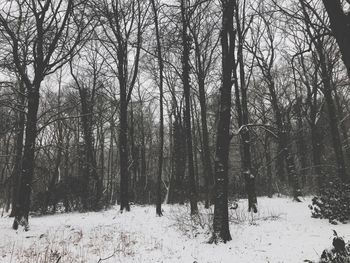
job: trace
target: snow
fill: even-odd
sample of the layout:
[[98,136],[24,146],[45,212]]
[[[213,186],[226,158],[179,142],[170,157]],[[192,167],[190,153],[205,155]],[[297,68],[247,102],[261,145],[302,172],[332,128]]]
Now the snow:
[[259,214],[251,214],[247,212],[247,200],[238,200],[238,210],[230,209],[230,228],[232,240],[225,244],[207,244],[210,237],[213,207],[207,210],[200,206],[200,215],[194,219],[189,216],[190,210],[189,206],[171,205],[163,205],[164,217],[157,217],[153,206],[131,206],[131,212],[120,213],[117,207],[102,212],[60,214],[30,218],[30,229],[27,233],[22,229],[15,231],[11,229],[12,218],[4,217],[0,218],[0,262],[8,263],[35,262],[115,262],[196,262],[200,263],[233,262],[270,262],[274,263],[283,262],[302,262],[306,259],[311,260],[317,260],[324,249],[330,247],[332,240],[333,229],[346,240],[350,240],[350,225],[330,225],[327,220],[315,219],[311,218],[308,206],[310,198],[304,199],[302,203],[297,203],[287,198],[267,198],[263,197],[258,199]]

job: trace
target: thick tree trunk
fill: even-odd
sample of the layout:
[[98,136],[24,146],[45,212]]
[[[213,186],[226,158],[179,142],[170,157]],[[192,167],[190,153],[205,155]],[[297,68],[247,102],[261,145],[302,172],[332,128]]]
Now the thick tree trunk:
[[16,131],[16,144],[15,163],[12,176],[12,194],[11,205],[12,209],[9,217],[14,217],[16,214],[16,210],[19,191],[20,176],[22,168],[22,162],[23,144],[25,124],[25,98],[23,95],[25,92],[25,88],[22,82],[19,81],[20,88],[18,96],[19,96],[19,103],[20,110],[17,114],[18,117]]
[[222,11],[223,9],[221,36],[222,54],[222,84],[220,92],[220,105],[216,146],[215,169],[215,201],[213,227],[213,235],[210,241],[215,243],[219,241],[228,242],[231,238],[229,229],[228,212],[228,164],[230,144],[230,121],[231,117],[230,113],[231,107],[231,93],[232,83],[231,79],[233,68],[234,58],[233,54],[234,48],[234,33],[233,26],[234,4],[234,0],[222,0]]
[[34,171],[34,161],[35,147],[37,132],[37,116],[39,104],[39,96],[40,81],[31,87],[27,87],[28,93],[28,104],[27,123],[25,131],[25,140],[23,157],[22,164],[22,169],[20,181],[19,192],[15,214],[15,220],[14,218],[13,228],[17,229],[19,224],[24,226],[27,231],[28,227],[28,219],[30,208],[30,200],[32,188],[32,182]]
[[343,138],[342,139],[344,146],[343,148],[345,148],[346,160],[349,161],[350,161],[350,145],[348,132],[347,123],[345,119],[344,113],[342,107],[338,93],[335,87],[334,88],[334,97],[336,105],[338,118],[340,121],[339,125],[341,130],[341,133]]
[[126,93],[126,89],[121,88],[120,99],[120,120],[119,135],[120,167],[120,210],[123,211],[123,210],[130,211],[128,196],[128,183],[129,179],[128,158],[128,149],[127,132],[128,128],[127,119],[127,108]]
[[346,171],[345,161],[343,152],[342,147],[338,125],[338,121],[335,107],[331,91],[331,87],[330,87],[328,82],[327,79],[324,83],[324,92],[325,100],[327,105],[329,121],[331,137],[332,139],[333,147],[335,155],[335,159],[337,167],[337,174],[342,181],[347,181],[348,177]]
[[189,193],[191,209],[191,215],[198,213],[197,201],[197,197],[194,172],[192,136],[191,119],[190,91],[189,73],[190,71],[189,59],[190,53],[190,46],[188,32],[187,19],[186,2],[185,0],[181,0],[181,6],[182,28],[182,46],[183,50],[182,57],[182,78],[184,91],[185,105],[184,119],[185,123],[185,128],[187,147],[188,166],[189,188],[190,193]]
[[343,9],[342,4],[340,0],[323,0],[324,4],[330,20],[330,25],[335,38],[339,46],[340,50],[342,54],[342,58],[346,66],[349,78],[350,78],[350,20],[350,16]]
[[327,68],[326,60],[325,55],[323,51],[323,47],[320,45],[316,48],[318,48],[323,85],[323,92],[325,100],[327,105],[329,121],[331,135],[337,168],[337,174],[340,179],[344,181],[348,181],[349,180],[346,169],[344,156],[343,152],[342,147],[338,125],[338,121],[336,108],[333,97],[332,92],[332,88],[330,76],[329,72]]

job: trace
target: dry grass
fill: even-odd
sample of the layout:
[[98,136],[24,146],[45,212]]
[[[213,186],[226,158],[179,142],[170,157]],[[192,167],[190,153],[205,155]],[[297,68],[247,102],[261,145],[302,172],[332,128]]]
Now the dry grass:
[[[47,231],[47,232],[39,236],[27,236],[32,242],[14,243],[12,246],[11,256],[4,262],[23,263],[31,263],[74,262],[78,263],[89,262],[91,255],[96,255],[96,262],[103,262],[106,258],[131,257],[135,254],[135,248],[136,240],[133,234],[125,232],[119,232],[117,229],[110,226],[99,226],[92,229],[88,232],[84,233],[82,229],[75,227],[65,226],[65,227]],[[30,243],[28,245],[23,243]]]
[[[190,208],[188,204],[183,205],[185,206],[175,206],[167,216],[171,220],[174,222],[173,224],[181,233],[189,238],[193,238],[199,235],[210,235],[213,231],[212,226],[214,214],[214,207],[211,205],[209,209],[205,209],[203,205],[199,205],[199,214],[192,216],[190,214]],[[285,215],[277,210],[267,209],[263,207],[258,207],[258,213],[254,213],[248,212],[247,206],[241,202],[236,209],[229,209],[229,222],[232,224],[242,224],[257,225],[263,221],[272,221],[279,220]],[[236,204],[229,204],[229,207],[236,207]]]

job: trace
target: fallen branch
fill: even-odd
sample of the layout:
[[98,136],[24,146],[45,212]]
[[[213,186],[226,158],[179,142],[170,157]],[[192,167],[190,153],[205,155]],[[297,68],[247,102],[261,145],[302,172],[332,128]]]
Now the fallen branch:
[[105,258],[100,258],[97,263],[99,263],[103,261],[107,260],[111,258],[115,255],[115,251],[114,250],[113,254]]

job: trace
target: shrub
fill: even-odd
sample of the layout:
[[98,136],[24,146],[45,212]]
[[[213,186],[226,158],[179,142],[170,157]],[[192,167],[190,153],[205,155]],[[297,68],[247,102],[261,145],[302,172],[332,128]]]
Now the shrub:
[[337,224],[337,222],[346,223],[350,218],[350,205],[349,207],[350,199],[350,184],[342,182],[339,178],[333,176],[330,180],[321,187],[319,196],[315,196],[312,200],[312,205],[308,205],[312,213],[312,217],[316,218],[327,219],[333,224]]

